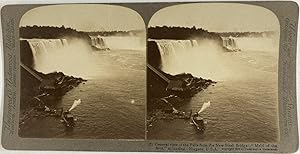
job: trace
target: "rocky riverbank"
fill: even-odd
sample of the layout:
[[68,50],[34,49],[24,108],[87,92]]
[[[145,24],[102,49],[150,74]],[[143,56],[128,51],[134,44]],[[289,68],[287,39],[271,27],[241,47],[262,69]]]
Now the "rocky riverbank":
[[180,119],[184,119],[189,120],[192,114],[192,111],[179,111],[178,109],[184,102],[192,97],[196,94],[205,89],[210,85],[216,84],[216,82],[209,79],[198,78],[193,76],[190,74],[184,74],[186,73],[175,75],[174,76],[164,73],[170,79],[170,83],[164,83],[163,81],[159,80],[157,76],[149,71],[148,76],[148,91],[147,114],[147,127],[151,127],[156,120],[164,119],[165,120]]
[[[55,72],[47,74],[39,73],[41,72],[36,72],[43,80],[31,86],[31,87],[27,86],[26,90],[22,87],[22,91],[31,91],[31,95],[27,95],[27,97],[22,97],[21,102],[20,126],[20,128],[29,120],[32,118],[37,117],[53,116],[60,117],[60,115],[63,110],[62,108],[56,108],[55,106],[59,99],[69,91],[77,86],[81,83],[85,83],[87,80],[80,78],[66,75],[61,72]],[[28,80],[24,80],[24,82],[34,82],[34,79],[27,76]],[[21,70],[24,71],[26,70]]]

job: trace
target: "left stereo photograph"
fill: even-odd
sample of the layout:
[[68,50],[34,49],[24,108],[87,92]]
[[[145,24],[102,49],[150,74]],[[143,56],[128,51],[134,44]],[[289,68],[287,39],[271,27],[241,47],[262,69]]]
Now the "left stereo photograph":
[[146,39],[145,23],[138,13],[126,7],[107,5],[71,4],[69,5],[53,5],[38,7],[30,10],[23,15],[20,22],[20,53],[21,77],[19,127],[18,133],[21,138],[66,138],[89,139],[145,139],[145,119],[146,75],[145,71]]

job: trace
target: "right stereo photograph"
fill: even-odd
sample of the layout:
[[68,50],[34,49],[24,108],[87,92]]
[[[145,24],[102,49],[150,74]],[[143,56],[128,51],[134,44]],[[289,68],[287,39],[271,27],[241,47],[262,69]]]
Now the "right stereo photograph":
[[278,94],[278,62],[280,26],[276,15],[271,11],[262,7],[244,4],[219,3],[192,4],[183,4],[167,7],[160,10],[153,15],[148,26],[147,51],[147,140],[156,140],[214,142],[277,143],[279,139]]

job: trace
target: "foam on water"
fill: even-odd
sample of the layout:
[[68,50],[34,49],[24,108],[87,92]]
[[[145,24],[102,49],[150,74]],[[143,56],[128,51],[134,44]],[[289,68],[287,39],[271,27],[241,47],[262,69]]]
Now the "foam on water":
[[[176,54],[176,59],[169,55],[161,54],[163,60],[173,61],[170,63],[162,63],[162,69],[167,72],[174,74],[184,72],[189,72],[196,76],[209,78],[218,81],[215,86],[211,86],[207,89],[197,94],[190,99],[187,99],[176,109],[184,111],[199,111],[204,102],[211,102],[211,106],[200,115],[208,121],[206,129],[203,133],[198,132],[193,125],[188,124],[191,121],[177,120],[159,120],[154,122],[152,127],[148,127],[148,139],[157,140],[175,140],[180,141],[185,140],[189,141],[210,142],[264,142],[262,143],[278,142],[279,138],[278,105],[278,48],[279,44],[272,44],[269,38],[233,38],[240,49],[241,47],[241,52],[232,52],[226,53],[220,50],[218,46],[212,42],[198,42],[198,47],[189,49],[187,48],[183,51],[179,51],[169,52]],[[164,42],[167,46],[168,50],[171,50],[170,43]]]
[[[240,59],[244,58],[247,62],[259,66],[258,62],[259,58],[255,57],[255,55],[251,55],[250,51],[260,54],[268,52],[272,52],[276,54],[276,50],[278,53],[278,43],[276,46],[276,39],[272,38],[232,38],[224,42],[232,42],[230,43],[224,43],[237,47],[242,50],[240,52],[236,52],[230,53],[224,51],[223,47],[218,44],[214,41],[208,40],[194,40],[198,45],[192,45],[191,40],[155,40],[158,46],[161,57],[161,70],[167,73],[174,74],[172,75],[183,73],[190,73],[195,76],[200,77],[207,78],[219,81],[229,80],[236,79],[240,79],[244,78],[248,76],[248,72],[244,71],[244,66],[238,65],[233,61],[236,59]],[[271,63],[272,65],[275,63]]]

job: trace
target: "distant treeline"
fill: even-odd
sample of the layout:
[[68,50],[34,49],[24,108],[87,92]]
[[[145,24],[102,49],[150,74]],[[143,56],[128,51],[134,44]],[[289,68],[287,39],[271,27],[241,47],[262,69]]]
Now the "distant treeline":
[[219,35],[223,37],[227,37],[231,36],[234,37],[270,37],[275,35],[277,33],[273,31],[265,31],[263,32],[226,32],[218,33]]
[[145,32],[141,30],[123,31],[106,31],[88,32],[78,31],[75,29],[71,28],[67,28],[63,26],[59,27],[49,26],[37,26],[35,25],[33,26],[20,27],[20,37],[23,38],[30,39],[34,38],[43,39],[50,39],[69,38],[67,37],[82,39],[86,40],[90,40],[90,39],[89,35],[93,35],[110,36],[128,36],[140,35],[138,34]]
[[70,28],[66,28],[63,26],[59,27],[47,26],[37,26],[36,25],[32,26],[20,27],[20,37],[23,38],[31,39],[31,38],[50,39],[55,39],[68,37],[84,39],[89,39],[89,37],[86,33],[82,32],[79,32],[74,29]]
[[190,39],[194,38],[205,39],[211,39],[220,41],[221,40],[220,36],[216,33],[212,32],[208,32],[208,31],[201,28],[191,27],[193,28],[183,27],[173,27],[165,26],[159,27],[161,26],[155,26],[157,27],[152,27],[148,28],[148,38],[155,39]]
[[93,35],[108,36],[136,36],[145,32],[142,30],[131,30],[129,31],[101,31],[89,32],[85,32],[89,35]]

